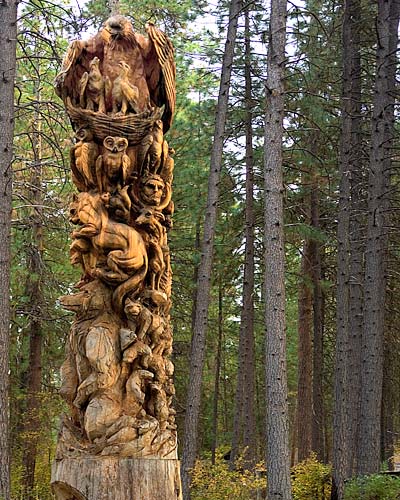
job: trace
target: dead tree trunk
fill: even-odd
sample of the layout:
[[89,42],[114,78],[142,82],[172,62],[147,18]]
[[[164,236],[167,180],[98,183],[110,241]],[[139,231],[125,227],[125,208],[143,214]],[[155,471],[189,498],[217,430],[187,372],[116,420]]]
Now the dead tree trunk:
[[129,458],[103,457],[99,459],[88,459],[84,462],[78,459],[70,458],[53,464],[52,475],[52,484],[57,500],[115,500],[119,499],[136,500],[181,500],[179,461],[175,460],[135,459]]
[[10,494],[9,430],[9,414],[8,399],[9,377],[9,340],[10,318],[10,268],[11,264],[10,253],[10,246],[12,195],[12,171],[14,119],[14,84],[16,64],[17,9],[18,1],[14,0],[0,3],[0,72],[1,76],[0,95],[0,120],[2,131],[0,135],[0,286],[2,292],[0,296],[0,451],[0,497],[9,500]]

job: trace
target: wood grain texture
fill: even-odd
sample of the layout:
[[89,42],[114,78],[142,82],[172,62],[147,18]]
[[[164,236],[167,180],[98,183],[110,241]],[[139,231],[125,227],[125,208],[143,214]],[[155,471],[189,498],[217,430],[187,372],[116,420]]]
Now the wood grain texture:
[[[74,292],[60,298],[61,306],[76,314],[66,345],[67,356],[61,368],[61,394],[70,407],[69,415],[62,418],[52,478],[53,488],[58,500],[181,500],[175,415],[172,405],[174,394],[172,352],[172,328],[170,319],[172,275],[167,234],[172,225],[173,204],[171,200],[174,161],[169,155],[174,153],[163,136],[171,122],[175,102],[173,48],[167,37],[153,26],[148,27],[150,39],[135,33],[128,19],[116,14],[105,22],[103,30],[86,42],[77,40],[71,44],[56,82],[57,93],[63,100],[76,133],[71,153],[71,175],[80,194],[74,194],[70,206],[70,222],[75,225],[70,248],[71,263],[80,266],[83,272]],[[161,116],[160,105],[169,112]]]
[[182,500],[180,482],[179,461],[162,459],[138,459],[110,457],[103,458],[85,458],[77,459],[69,458],[54,462],[52,472],[52,488],[58,500]]

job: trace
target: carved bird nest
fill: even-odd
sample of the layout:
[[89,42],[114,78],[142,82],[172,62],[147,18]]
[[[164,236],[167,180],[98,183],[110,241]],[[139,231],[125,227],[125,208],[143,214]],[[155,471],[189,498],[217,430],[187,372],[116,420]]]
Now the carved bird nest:
[[163,113],[163,108],[156,107],[151,111],[144,112],[139,114],[130,114],[121,116],[115,115],[109,115],[73,106],[70,101],[66,103],[67,111],[75,130],[82,128],[89,128],[97,141],[103,141],[107,136],[122,137],[126,137],[131,145],[138,145],[151,130],[155,122],[161,118]]

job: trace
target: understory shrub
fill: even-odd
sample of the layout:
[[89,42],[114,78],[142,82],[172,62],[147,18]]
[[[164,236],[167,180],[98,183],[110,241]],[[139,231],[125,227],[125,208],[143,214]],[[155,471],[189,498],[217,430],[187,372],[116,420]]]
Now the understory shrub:
[[326,465],[318,461],[314,453],[310,458],[297,464],[297,465],[292,468],[292,486],[293,500],[326,500],[330,499],[331,489],[331,466]]
[[372,475],[355,478],[347,483],[345,487],[345,500],[396,500],[400,499],[400,478],[391,476],[387,474],[376,474]]
[[[247,500],[265,497],[266,477],[265,468],[262,463],[256,466],[254,473],[244,470],[243,461],[239,460],[235,470],[231,471],[228,462],[222,458],[227,449],[223,450],[218,450],[215,465],[212,465],[208,454],[204,459],[197,461],[192,473],[192,500]],[[307,460],[296,465],[292,470],[292,478],[293,500],[329,500],[331,489],[331,467],[320,463],[314,455]]]
[[218,449],[216,455],[216,460],[215,465],[212,465],[210,456],[208,453],[203,460],[197,460],[195,466],[192,471],[192,483],[191,496],[192,500],[248,500],[254,497],[257,491],[263,491],[266,483],[265,478],[265,470],[261,465],[256,467],[255,473],[243,470],[241,459],[238,459],[236,470],[230,470],[228,461],[224,460],[223,456],[227,449]]

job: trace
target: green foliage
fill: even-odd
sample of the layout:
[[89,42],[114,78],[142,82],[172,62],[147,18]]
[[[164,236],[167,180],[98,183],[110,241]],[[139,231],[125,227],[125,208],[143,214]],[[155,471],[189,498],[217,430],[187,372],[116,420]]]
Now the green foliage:
[[197,461],[192,473],[192,491],[191,498],[194,500],[223,500],[227,499],[244,500],[249,500],[255,491],[265,488],[265,477],[260,475],[263,471],[263,466],[258,467],[255,473],[241,469],[241,460],[237,464],[236,470],[229,470],[229,463],[223,457],[225,450],[219,449],[216,455],[216,462],[213,466],[209,457],[203,460]]
[[359,477],[354,479],[347,484],[345,488],[345,500],[391,500],[400,499],[400,478],[382,474],[374,474],[374,475]]
[[[121,14],[131,18],[136,29],[144,27],[145,23],[150,21],[155,23],[161,27],[165,31],[170,34],[181,28],[189,21],[195,18],[199,10],[204,7],[205,1],[179,0],[156,0],[139,0],[133,5],[131,0],[121,0],[119,4],[119,10]],[[110,14],[108,0],[90,0],[85,6],[84,17],[91,20],[98,29]]]
[[[39,424],[37,430],[33,432],[21,432],[19,436],[19,443],[23,443],[24,446],[28,446],[33,441],[39,443],[35,466],[35,483],[32,493],[34,498],[38,500],[50,500],[54,499],[50,486],[51,472],[51,465],[54,459],[56,441],[59,425],[58,416],[66,410],[65,404],[55,393],[49,392],[41,392],[38,396],[40,402],[37,415]],[[24,469],[22,463],[22,458],[23,450],[22,445],[13,446],[13,457],[11,469],[11,500],[26,500],[26,495],[24,488]],[[25,414],[25,419],[30,416]]]
[[326,500],[330,498],[331,490],[331,467],[318,461],[314,454],[310,458],[298,464],[292,468],[292,486],[293,500]]
[[[38,454],[35,470],[35,485],[32,493],[35,500],[53,500],[54,497],[51,491],[50,483],[51,477],[51,462],[53,455],[48,453],[46,449],[45,452]],[[24,470],[22,464],[13,467],[11,473],[11,500],[25,500],[25,493],[23,489],[23,476]]]
[[[261,463],[257,465],[254,472],[245,470],[243,466],[243,460],[239,459],[235,470],[230,470],[228,462],[222,458],[227,449],[221,448],[217,450],[215,465],[212,465],[208,455],[202,460],[197,461],[192,473],[192,500],[250,500],[255,492],[262,492],[266,486],[265,469]],[[310,458],[298,464],[292,468],[292,488],[293,500],[329,500],[331,493],[331,467],[319,462],[313,454]],[[357,499],[362,497],[349,497],[349,500]],[[396,497],[383,497],[387,499]]]

